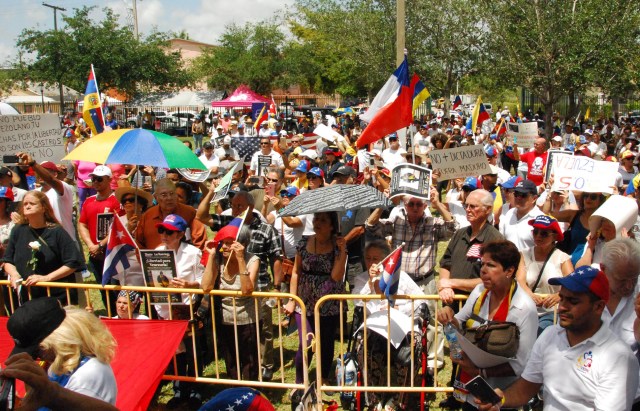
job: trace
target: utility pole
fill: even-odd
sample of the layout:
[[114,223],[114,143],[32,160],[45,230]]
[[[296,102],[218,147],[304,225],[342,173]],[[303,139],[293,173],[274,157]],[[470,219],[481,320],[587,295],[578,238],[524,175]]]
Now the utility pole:
[[[62,82],[60,78],[58,78],[59,92],[59,114],[62,115],[64,114],[64,98],[63,87]],[[47,4],[48,3],[42,3],[43,6],[53,9],[54,15],[54,30],[58,32],[57,25],[57,10],[64,11],[67,9],[59,7]]]
[[405,52],[405,0],[397,0],[396,30],[396,67],[403,63]]
[[134,32],[135,39],[139,41],[138,19],[137,16],[137,2],[136,0],[132,0],[133,6],[133,11],[132,9],[133,14]]

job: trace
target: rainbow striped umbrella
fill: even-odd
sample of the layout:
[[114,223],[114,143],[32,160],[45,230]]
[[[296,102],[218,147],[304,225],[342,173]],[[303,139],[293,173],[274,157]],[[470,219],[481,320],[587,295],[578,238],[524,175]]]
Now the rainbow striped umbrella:
[[126,164],[155,166],[165,168],[182,168],[206,170],[206,168],[196,155],[178,139],[163,133],[149,130],[137,129],[120,129],[103,132],[93,137],[76,148],[63,159],[88,161],[103,164]]

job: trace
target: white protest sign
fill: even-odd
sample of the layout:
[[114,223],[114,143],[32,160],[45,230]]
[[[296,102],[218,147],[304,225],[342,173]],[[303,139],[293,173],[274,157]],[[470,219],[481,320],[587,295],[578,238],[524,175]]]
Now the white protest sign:
[[340,134],[332,130],[332,128],[323,124],[318,124],[318,126],[314,129],[313,133],[331,142],[334,142],[342,137]]
[[574,156],[567,154],[558,154],[554,156],[553,172],[554,178],[553,190],[576,190],[586,192],[599,192],[611,194],[613,192],[612,187],[615,183],[619,164],[615,162],[594,160],[588,157],[582,156]]
[[522,148],[531,148],[538,137],[538,127],[537,122],[519,123],[509,122],[507,128],[508,132],[508,136],[512,139],[512,141]]
[[35,114],[33,115],[0,115],[0,155],[10,155],[20,152],[27,152],[33,157],[35,161],[40,162],[47,160],[57,163],[64,157],[64,149],[63,132],[60,125],[60,121],[57,114]]
[[446,180],[465,177],[482,175],[491,173],[487,157],[482,145],[474,145],[470,146],[464,146],[450,149],[436,150],[432,150],[428,153],[434,173],[440,172],[439,180]]

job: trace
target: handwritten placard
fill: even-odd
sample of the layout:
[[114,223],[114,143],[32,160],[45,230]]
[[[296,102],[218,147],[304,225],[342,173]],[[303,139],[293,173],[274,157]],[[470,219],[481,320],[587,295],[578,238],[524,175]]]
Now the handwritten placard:
[[521,148],[531,148],[538,137],[538,127],[537,122],[520,123],[510,122],[508,124],[508,137]]
[[18,152],[27,152],[33,157],[35,161],[40,162],[47,160],[57,163],[64,157],[64,149],[63,132],[61,128],[59,119],[57,114],[36,114],[32,115],[0,115],[0,156],[5,155],[14,154]]
[[491,173],[488,161],[482,145],[473,145],[441,150],[433,150],[428,153],[434,173],[440,172],[439,180],[446,180],[465,177],[482,175]]
[[554,157],[553,172],[554,180],[553,190],[574,190],[586,192],[599,192],[611,194],[613,192],[612,187],[615,183],[619,164],[615,162],[601,161],[596,160],[583,156],[574,156],[567,154],[557,154]]

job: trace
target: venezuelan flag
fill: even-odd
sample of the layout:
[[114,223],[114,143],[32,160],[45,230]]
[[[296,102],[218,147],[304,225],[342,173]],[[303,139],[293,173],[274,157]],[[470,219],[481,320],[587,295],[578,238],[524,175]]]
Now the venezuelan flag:
[[476,103],[472,116],[472,130],[475,132],[477,125],[481,125],[485,120],[490,120],[490,116],[482,103],[481,96],[479,96]]
[[252,113],[254,118],[254,122],[256,131],[260,130],[261,123],[267,120],[268,112],[268,103],[252,103]]
[[430,93],[426,87],[418,77],[415,73],[412,79],[417,79],[415,86],[413,97],[413,106],[412,111],[415,112],[422,102],[427,99],[430,95]]
[[85,93],[83,109],[83,118],[92,131],[92,135],[96,135],[103,132],[105,124],[98,88],[93,66],[92,64]]

